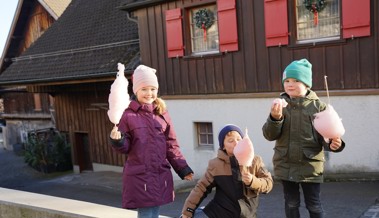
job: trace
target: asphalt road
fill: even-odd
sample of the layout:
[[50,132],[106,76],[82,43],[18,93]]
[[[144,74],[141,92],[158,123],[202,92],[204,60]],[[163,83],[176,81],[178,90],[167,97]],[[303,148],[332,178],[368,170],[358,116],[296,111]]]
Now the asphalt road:
[[[69,172],[57,174],[43,174],[32,169],[23,162],[23,157],[17,155],[13,152],[0,149],[0,187],[13,189],[55,196],[101,204],[117,207],[121,207],[121,174],[113,172],[91,172],[76,174]],[[326,214],[325,218],[359,218],[372,206],[379,197],[379,180],[375,180],[369,181],[369,179],[365,181],[349,181],[327,182],[322,185],[322,200]],[[284,203],[283,199],[282,188],[280,184],[275,184],[273,189],[268,195],[261,195],[258,213],[258,217],[263,218],[284,218]],[[179,217],[182,206],[188,194],[189,189],[177,191],[175,201],[170,204],[162,206],[160,211],[161,215],[172,217]],[[305,208],[304,203],[301,206],[301,213],[302,217],[309,217]],[[213,196],[213,191],[204,201],[202,205],[206,204]]]

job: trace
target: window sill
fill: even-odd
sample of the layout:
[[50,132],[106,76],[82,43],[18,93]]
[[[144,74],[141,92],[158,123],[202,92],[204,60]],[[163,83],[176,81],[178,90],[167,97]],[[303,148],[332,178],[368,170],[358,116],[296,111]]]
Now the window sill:
[[291,49],[305,48],[318,46],[322,46],[344,44],[346,43],[346,39],[335,39],[337,40],[323,41],[317,41],[305,43],[293,44],[291,44],[287,47]]
[[209,58],[221,56],[224,54],[221,52],[213,52],[211,53],[196,54],[186,55],[188,56],[183,56],[184,59],[194,59]]

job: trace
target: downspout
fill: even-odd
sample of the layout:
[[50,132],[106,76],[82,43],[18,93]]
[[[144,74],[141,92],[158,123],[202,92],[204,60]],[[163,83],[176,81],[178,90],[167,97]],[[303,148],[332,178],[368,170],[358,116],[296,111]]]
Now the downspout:
[[132,18],[131,13],[130,11],[125,12],[127,13],[127,19],[131,21],[136,23],[137,24],[138,24],[138,20],[134,18]]

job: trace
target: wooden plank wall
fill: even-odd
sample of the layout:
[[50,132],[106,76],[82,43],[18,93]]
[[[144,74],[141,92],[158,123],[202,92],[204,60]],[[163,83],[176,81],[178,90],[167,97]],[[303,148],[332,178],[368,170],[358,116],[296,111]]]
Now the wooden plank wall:
[[36,1],[34,11],[32,11],[30,16],[27,22],[28,22],[27,28],[25,34],[25,38],[22,46],[20,46],[21,52],[25,51],[26,49],[30,47],[30,45],[40,37],[44,32],[46,30],[55,22],[54,18],[50,16],[46,10]]
[[[69,133],[71,143],[72,141],[74,147],[79,145],[74,144],[75,133],[87,133],[89,142],[90,149],[91,161],[97,163],[119,166],[123,166],[125,160],[125,156],[116,153],[112,149],[108,142],[108,136],[114,125],[109,121],[107,113],[109,91],[110,85],[105,85],[104,89],[91,91],[60,93],[55,95],[56,127],[61,131]],[[98,107],[91,105],[94,103],[100,103],[105,104],[105,108]],[[76,154],[74,148],[74,164],[77,164]]]
[[50,114],[50,102],[49,95],[46,93],[40,93],[41,107],[41,111],[36,111],[34,99],[34,93],[18,92],[13,92],[11,93],[6,93],[2,95],[4,102],[5,107],[4,108],[4,113],[9,114],[27,115],[38,114]]
[[[296,59],[306,58],[310,60],[313,65],[313,90],[324,90],[324,75],[328,75],[328,86],[332,90],[379,89],[379,83],[379,29],[379,3],[375,0],[371,0],[372,15],[371,24],[372,33],[370,37],[366,37],[343,40],[338,40],[332,43],[325,43],[318,45],[305,45],[301,46],[295,45],[266,48],[265,43],[264,20],[264,1],[253,1],[237,0],[237,8],[239,43],[239,51],[223,54],[201,57],[167,58],[165,28],[165,19],[164,12],[168,9],[192,7],[201,4],[215,2],[211,0],[194,0],[188,1],[182,0],[162,4],[136,11],[139,23],[140,45],[142,63],[156,68],[160,84],[160,95],[210,94],[275,92],[282,91],[281,79],[284,68],[292,61]],[[294,1],[289,1],[290,12],[294,10]],[[185,33],[189,31],[186,22],[183,27]],[[290,31],[294,29],[294,22],[290,23]],[[187,16],[183,9],[183,17]]]

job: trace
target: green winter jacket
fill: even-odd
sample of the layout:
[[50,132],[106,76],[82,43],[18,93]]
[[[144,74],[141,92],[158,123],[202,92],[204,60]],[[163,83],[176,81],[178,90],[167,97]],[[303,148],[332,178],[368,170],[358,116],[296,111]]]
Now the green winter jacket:
[[[314,114],[326,109],[326,104],[320,101],[315,92],[309,90],[306,96],[301,98],[295,98],[291,99],[286,93],[282,93],[280,97],[287,101],[288,105],[283,110],[283,119],[278,121],[274,120],[270,115],[263,127],[263,134],[266,139],[270,141],[276,140],[273,159],[274,171],[275,179],[297,182],[309,182],[322,183],[323,179],[324,163],[325,159],[324,152],[324,147],[329,151],[329,143],[326,143],[323,138],[314,128],[312,123],[314,118]],[[344,142],[342,147],[335,152],[343,151],[344,146]]]

